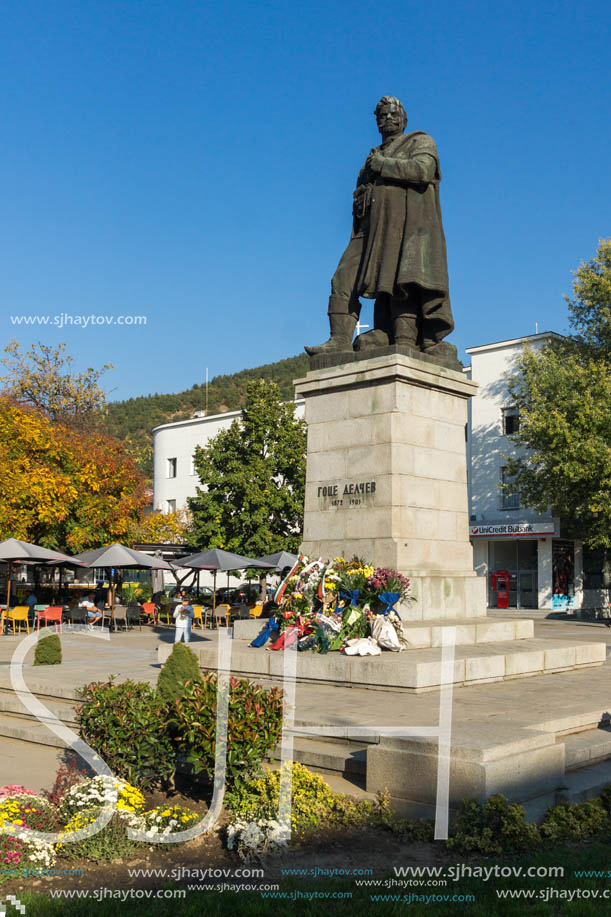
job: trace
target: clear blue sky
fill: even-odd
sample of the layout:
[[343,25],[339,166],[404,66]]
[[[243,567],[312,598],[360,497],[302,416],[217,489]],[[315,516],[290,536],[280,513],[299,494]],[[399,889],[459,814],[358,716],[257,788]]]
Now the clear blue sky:
[[[0,120],[1,124],[0,297],[4,340],[65,342],[81,366],[114,363],[106,384],[113,398],[183,389],[203,380],[207,365],[211,377],[283,358],[327,338],[326,309],[330,278],[350,235],[352,190],[358,170],[378,136],[372,111],[381,94],[398,95],[408,111],[408,129],[424,129],[437,140],[443,174],[441,190],[458,353],[471,346],[543,330],[567,330],[567,313],[561,294],[571,292],[571,270],[594,255],[598,237],[611,235],[609,0],[389,2],[188,2],[184,0],[4,0],[0,6]],[[147,315],[146,327],[28,328],[12,326],[10,315],[60,315]]]

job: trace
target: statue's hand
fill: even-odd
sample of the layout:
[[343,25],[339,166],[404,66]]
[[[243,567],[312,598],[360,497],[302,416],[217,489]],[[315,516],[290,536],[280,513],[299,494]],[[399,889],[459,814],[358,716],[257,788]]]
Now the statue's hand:
[[377,150],[369,155],[367,161],[367,165],[370,170],[376,173],[380,173],[382,169],[384,162],[385,157]]

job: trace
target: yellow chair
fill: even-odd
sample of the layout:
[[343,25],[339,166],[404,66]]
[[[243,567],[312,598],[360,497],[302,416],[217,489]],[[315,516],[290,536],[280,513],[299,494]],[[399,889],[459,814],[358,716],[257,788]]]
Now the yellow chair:
[[193,621],[193,627],[195,627],[196,622],[199,621],[202,630],[204,630],[203,606],[199,605],[192,605],[194,614]]
[[13,627],[13,633],[16,633],[15,626],[16,622],[20,624],[25,623],[28,635],[29,633],[29,606],[17,606],[14,608],[9,610],[7,614],[7,620],[12,621]]
[[250,609],[250,618],[257,618],[261,616],[263,609],[263,603],[257,602],[254,607]]
[[170,626],[173,612],[172,606],[168,605],[162,605],[158,613],[157,617],[157,621],[161,622],[164,617],[166,622]]

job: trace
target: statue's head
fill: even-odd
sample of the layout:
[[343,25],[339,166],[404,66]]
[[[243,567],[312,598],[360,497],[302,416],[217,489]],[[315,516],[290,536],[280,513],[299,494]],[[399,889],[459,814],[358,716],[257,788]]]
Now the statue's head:
[[407,115],[401,103],[396,97],[384,96],[379,101],[374,111],[378,127],[382,135],[403,132],[407,124]]

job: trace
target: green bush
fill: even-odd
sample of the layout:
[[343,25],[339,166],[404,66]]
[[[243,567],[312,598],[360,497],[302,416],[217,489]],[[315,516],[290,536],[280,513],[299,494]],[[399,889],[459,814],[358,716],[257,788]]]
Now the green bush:
[[462,853],[474,852],[490,856],[497,856],[524,851],[541,840],[537,826],[526,821],[524,808],[516,804],[510,804],[502,794],[490,797],[483,805],[473,800],[464,799],[452,827],[452,835],[447,842],[448,847]]
[[172,652],[163,665],[159,674],[157,684],[157,689],[160,696],[165,703],[169,703],[182,696],[186,682],[200,681],[200,671],[198,659],[191,649],[183,643],[174,644]]
[[60,638],[56,633],[42,638],[36,643],[33,666],[61,664],[62,660],[62,652]]
[[175,770],[176,762],[175,747],[167,726],[167,706],[163,703],[156,690],[146,683],[127,681],[116,684],[112,678],[106,682],[93,683],[80,690],[81,703],[77,709],[77,719],[81,736],[105,761],[117,777],[141,787],[168,780]]
[[[226,782],[229,789],[242,786],[257,773],[266,754],[278,745],[282,727],[282,692],[279,688],[266,689],[247,681],[230,678]],[[169,706],[169,721],[179,750],[197,773],[204,772],[210,780],[214,776],[216,732],[217,674],[206,673],[197,681],[186,685],[182,697]]]
[[592,799],[583,803],[573,804],[564,804],[551,807],[546,811],[543,821],[540,826],[541,837],[549,841],[580,840],[609,830],[610,824],[609,813],[601,799]]

